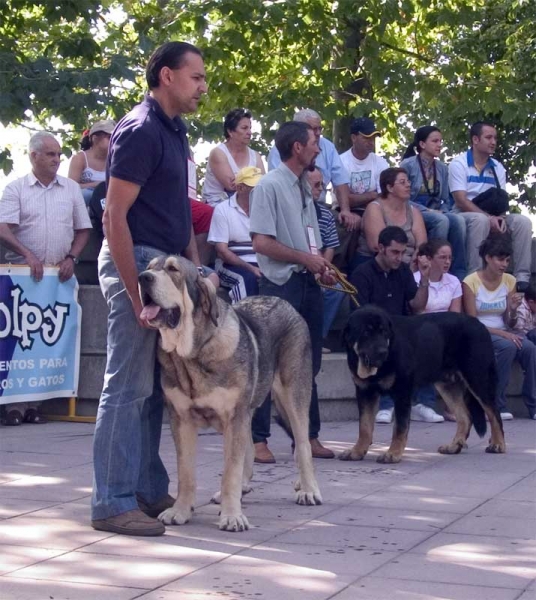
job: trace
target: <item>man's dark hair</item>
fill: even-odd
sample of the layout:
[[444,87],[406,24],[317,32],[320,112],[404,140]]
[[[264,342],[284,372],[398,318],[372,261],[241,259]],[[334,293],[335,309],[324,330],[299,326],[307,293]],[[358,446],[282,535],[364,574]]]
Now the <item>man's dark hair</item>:
[[479,245],[479,254],[483,261],[483,266],[485,269],[486,265],[485,256],[503,258],[510,257],[513,251],[511,237],[509,233],[492,233]]
[[241,108],[230,110],[225,117],[223,127],[224,135],[227,140],[230,136],[229,131],[235,131],[238,126],[239,122],[244,118],[251,119],[251,114],[248,110]]
[[282,124],[278,130],[275,137],[275,145],[280,155],[281,161],[284,162],[288,160],[292,157],[292,151],[294,143],[298,142],[304,146],[309,142],[309,130],[313,130],[306,122],[292,121]]
[[194,45],[184,42],[168,42],[156,49],[151,56],[146,67],[146,78],[149,89],[151,90],[159,87],[160,83],[159,77],[161,69],[165,67],[172,69],[178,69],[182,67],[185,55],[189,53],[192,53],[202,57],[202,52]]
[[469,139],[472,144],[473,137],[479,137],[482,135],[482,131],[485,126],[491,127],[495,129],[497,128],[493,123],[485,121],[478,121],[471,126],[469,134]]
[[388,247],[393,241],[400,244],[408,244],[408,239],[407,235],[404,230],[400,227],[396,226],[386,226],[380,233],[378,239],[378,244]]

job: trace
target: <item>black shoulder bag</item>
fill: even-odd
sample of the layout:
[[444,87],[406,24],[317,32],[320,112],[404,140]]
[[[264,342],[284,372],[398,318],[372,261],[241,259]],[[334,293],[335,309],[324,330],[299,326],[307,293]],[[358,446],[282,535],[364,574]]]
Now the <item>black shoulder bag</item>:
[[473,199],[473,203],[479,208],[490,215],[497,216],[504,215],[509,209],[509,198],[507,192],[500,188],[500,184],[492,163],[491,164],[491,169],[496,183],[496,187],[492,187],[478,195]]

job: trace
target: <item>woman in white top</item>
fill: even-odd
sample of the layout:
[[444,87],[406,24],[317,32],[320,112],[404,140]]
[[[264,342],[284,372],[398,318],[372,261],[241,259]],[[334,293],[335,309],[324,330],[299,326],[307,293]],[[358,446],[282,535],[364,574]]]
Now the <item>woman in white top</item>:
[[463,282],[463,304],[466,313],[479,319],[488,329],[491,335],[496,358],[498,379],[497,392],[497,407],[503,420],[511,420],[514,416],[506,410],[506,391],[514,359],[518,361],[525,373],[522,393],[530,418],[536,419],[536,346],[512,329],[516,320],[516,310],[521,302],[523,294],[515,292],[516,280],[512,275],[506,273],[512,251],[509,234],[496,233],[489,236],[480,246],[479,253],[483,261],[483,268],[466,277]]
[[202,197],[204,201],[213,206],[228,198],[236,192],[235,176],[238,171],[244,167],[251,166],[258,167],[264,175],[265,171],[261,156],[249,147],[252,135],[251,128],[251,113],[244,109],[234,109],[226,115],[223,126],[224,130],[225,142],[221,143],[210,152],[202,192]]
[[68,177],[80,184],[86,204],[89,204],[95,187],[101,182],[105,180],[105,171],[109,145],[111,135],[115,127],[114,121],[110,120],[96,122],[88,131],[84,132],[81,143],[81,152],[72,157],[69,167]]
[[[462,306],[462,290],[460,280],[448,272],[452,263],[452,249],[450,243],[443,239],[433,239],[420,245],[418,249],[418,256],[426,256],[431,261],[428,298],[424,313],[441,312],[461,312]],[[445,419],[454,421],[454,416],[448,412],[444,412],[444,418],[435,412],[435,405],[436,395],[434,386],[427,386],[420,389],[417,394],[416,403],[412,408],[411,416],[412,420],[431,422],[441,422]],[[420,271],[413,274],[416,282],[420,282]]]

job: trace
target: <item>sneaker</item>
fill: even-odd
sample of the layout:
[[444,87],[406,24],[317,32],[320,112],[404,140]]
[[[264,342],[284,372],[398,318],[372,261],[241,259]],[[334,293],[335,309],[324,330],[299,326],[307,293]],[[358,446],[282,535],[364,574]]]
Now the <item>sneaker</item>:
[[318,439],[314,438],[310,439],[310,443],[312,451],[313,458],[318,458],[331,459],[335,457],[335,455],[333,451],[323,446]]
[[254,444],[254,462],[262,464],[272,464],[276,462],[275,458],[270,450],[267,445],[267,442],[259,442]]
[[99,520],[92,520],[91,525],[95,530],[110,532],[124,535],[141,536],[159,536],[165,533],[165,528],[164,524],[157,520],[148,516],[139,509],[134,509],[118,515]]
[[514,418],[512,413],[508,412],[501,412],[500,414],[502,421],[513,420]]
[[531,418],[534,420],[536,420],[536,412]]
[[375,418],[375,422],[377,423],[384,424],[389,424],[392,422],[393,414],[394,409],[392,408],[390,409],[385,409],[379,410]]
[[165,510],[172,507],[175,503],[175,499],[169,494],[160,500],[152,504],[147,503],[139,494],[136,494],[136,497],[138,504],[139,509],[148,516],[154,518],[158,517],[159,514]]
[[438,423],[444,421],[444,417],[435,412],[431,407],[426,406],[422,404],[418,404],[412,407],[411,412],[411,421],[421,421],[431,423]]
[[330,349],[326,347],[322,347],[322,354],[330,354],[331,352],[331,350]]

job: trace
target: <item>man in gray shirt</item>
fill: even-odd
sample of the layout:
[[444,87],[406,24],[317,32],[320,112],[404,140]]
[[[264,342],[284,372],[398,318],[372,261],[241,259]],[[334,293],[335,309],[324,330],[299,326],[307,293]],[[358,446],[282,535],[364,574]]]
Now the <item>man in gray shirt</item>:
[[[315,378],[320,369],[322,344],[323,306],[322,294],[315,275],[327,283],[333,284],[331,265],[320,253],[322,243],[310,186],[305,176],[306,171],[314,165],[314,160],[319,153],[318,142],[311,127],[306,123],[293,121],[283,124],[276,134],[275,143],[282,161],[278,167],[266,174],[252,192],[250,215],[250,231],[262,276],[259,284],[260,294],[280,297],[288,301],[302,316],[308,325],[312,344],[313,374],[313,386],[309,419],[309,434],[313,456],[319,458],[334,458],[333,452],[322,446],[318,439],[320,424],[318,400]],[[266,438],[269,433],[269,402],[260,408],[266,410],[268,421],[264,420],[263,436],[258,436],[253,423],[253,435],[257,453],[259,443],[266,445]]]

